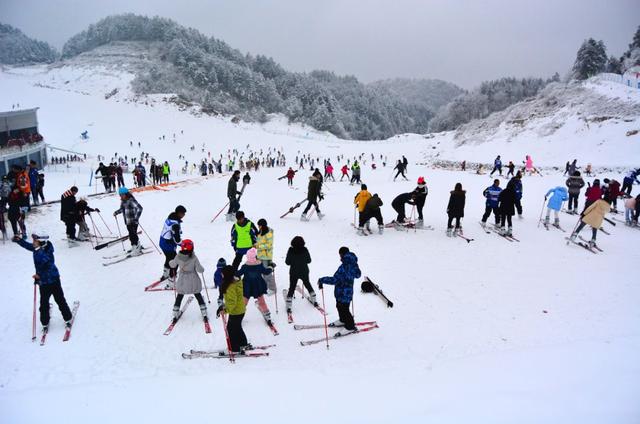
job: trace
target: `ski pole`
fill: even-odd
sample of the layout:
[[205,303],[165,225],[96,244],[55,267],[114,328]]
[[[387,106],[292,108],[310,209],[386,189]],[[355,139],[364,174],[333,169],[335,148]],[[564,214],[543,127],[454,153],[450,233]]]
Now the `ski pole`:
[[[119,225],[117,218],[117,216],[114,216],[115,222],[116,220],[117,227],[119,238],[122,238],[122,236]],[[121,241],[123,250],[124,251],[126,250],[124,244],[124,240]]]
[[574,227],[569,237],[569,239],[566,244],[568,245],[570,242],[570,236],[574,234],[582,219],[582,217],[579,217],[577,222]]
[[35,278],[34,280],[33,301],[33,309],[32,330],[32,342],[36,340],[36,286],[37,284]]
[[154,247],[158,252],[158,253],[162,255],[162,253],[156,244],[155,244],[146,231],[138,221],[138,224],[147,237]]
[[547,199],[546,195],[543,201],[541,212],[539,217],[539,221],[537,227],[539,228],[540,225],[542,220],[542,216],[544,212],[544,207]]
[[201,273],[203,281],[203,284],[205,288],[205,292],[207,297],[207,300],[209,304],[211,303],[210,300],[208,289],[206,284],[206,280],[204,274],[205,273]]
[[100,217],[105,226],[111,235],[112,234],[114,233],[110,230],[110,229],[106,222],[100,213],[101,212],[97,212],[99,217]]
[[[328,334],[328,330],[327,323],[326,312],[323,314],[324,324],[325,334],[326,344],[326,348],[329,349],[329,344],[328,339],[329,341]],[[324,293],[324,287],[323,287],[319,290],[321,291],[322,303],[323,310],[326,311],[325,298]]]
[[99,230],[95,224],[95,223],[90,214],[88,215],[91,221],[93,229],[94,229],[94,235],[96,238],[96,244],[97,242],[98,234],[100,238],[104,238]]
[[223,211],[229,204],[231,202],[227,202],[221,209],[213,218],[210,222],[211,223],[213,223],[215,220]]
[[278,308],[278,292],[276,284],[275,273],[275,268],[272,268],[272,272],[273,284],[275,288],[274,298],[275,302],[275,309],[277,315],[279,313]]
[[224,310],[221,314],[223,325],[224,330],[227,343],[228,350],[229,352],[230,362],[234,363],[235,361],[231,346],[230,338],[227,327],[227,322],[226,320]]

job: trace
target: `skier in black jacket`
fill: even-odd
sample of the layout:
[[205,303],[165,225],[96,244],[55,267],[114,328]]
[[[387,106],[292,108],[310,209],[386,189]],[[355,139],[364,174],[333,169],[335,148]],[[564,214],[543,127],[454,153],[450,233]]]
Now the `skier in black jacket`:
[[229,200],[229,209],[226,215],[226,221],[234,221],[235,217],[235,214],[240,208],[239,200],[242,194],[242,191],[238,191],[237,184],[240,179],[240,171],[236,170],[233,174],[229,180],[228,185],[227,192],[227,196]]
[[383,234],[384,225],[380,207],[383,206],[383,203],[376,192],[366,203],[363,213],[364,217],[363,220],[368,224],[369,219],[375,218],[378,224],[379,234]]
[[461,218],[464,217],[464,211],[466,196],[466,192],[462,188],[461,183],[457,183],[454,190],[450,192],[450,197],[447,209],[448,218],[447,231],[447,236],[452,237],[454,233],[452,224],[454,217],[456,221],[455,226],[455,233],[461,233],[462,228],[460,222]]
[[324,216],[320,211],[318,204],[318,199],[323,200],[323,195],[321,191],[322,186],[321,175],[319,179],[315,173],[309,179],[308,189],[307,196],[307,205],[303,212],[301,216],[301,221],[308,221],[307,213],[313,205],[317,213],[319,219],[322,219]]
[[392,201],[392,205],[393,209],[397,212],[396,222],[400,224],[404,223],[406,218],[405,209],[405,204],[415,205],[415,192],[409,192],[407,193],[403,193],[399,195]]
[[291,244],[286,256],[285,263],[290,266],[289,273],[289,287],[286,298],[286,303],[287,313],[291,313],[292,301],[296,286],[298,280],[302,280],[304,286],[309,293],[309,297],[312,302],[317,305],[315,292],[309,280],[309,269],[308,265],[311,261],[310,253],[306,247],[304,239],[300,236],[297,236],[292,239]]
[[62,194],[61,199],[61,208],[60,219],[65,223],[67,238],[70,244],[74,243],[76,240],[76,229],[77,215],[76,200],[75,196],[78,191],[78,187],[74,186]]

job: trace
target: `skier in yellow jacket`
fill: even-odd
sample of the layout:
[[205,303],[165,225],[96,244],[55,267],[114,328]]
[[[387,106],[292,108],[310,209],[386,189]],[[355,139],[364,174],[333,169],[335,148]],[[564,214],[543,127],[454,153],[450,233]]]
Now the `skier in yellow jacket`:
[[571,241],[575,241],[580,231],[587,225],[592,226],[592,238],[588,244],[590,249],[596,247],[596,239],[598,230],[601,228],[604,217],[610,210],[610,204],[606,201],[602,199],[598,199],[587,208],[581,215],[581,220],[577,228],[573,232],[570,237]]
[[365,235],[364,228],[366,223],[367,230],[370,232],[368,223],[365,218],[367,216],[364,212],[367,201],[373,196],[368,191],[366,184],[361,184],[361,191],[356,195],[354,199],[354,203],[358,210],[359,214],[358,235]]

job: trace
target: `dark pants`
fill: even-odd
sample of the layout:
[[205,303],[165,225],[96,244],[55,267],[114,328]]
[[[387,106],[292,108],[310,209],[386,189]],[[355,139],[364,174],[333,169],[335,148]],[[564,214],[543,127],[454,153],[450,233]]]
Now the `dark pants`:
[[405,221],[406,217],[404,203],[398,204],[391,203],[393,208],[397,213],[397,216],[396,220],[397,222],[402,223]]
[[500,217],[500,225],[501,227],[505,227],[505,223],[507,223],[509,228],[513,227],[512,226],[512,217],[511,215],[503,214]]
[[592,204],[596,201],[594,200],[586,200],[585,203],[584,207],[583,212]]
[[623,180],[623,186],[622,184],[621,192],[626,193],[629,197],[632,189],[633,180],[630,180],[626,178],[624,179]]
[[35,188],[32,188],[31,193],[33,200],[33,204],[35,205],[39,204],[37,188],[33,187]]
[[490,172],[490,176],[492,176],[494,172],[498,171],[501,176],[502,174],[502,168],[499,166],[494,166],[494,167],[491,173]]
[[[575,231],[575,234],[578,234],[587,224],[581,221]],[[592,227],[592,240],[595,241],[597,236],[598,229]]]
[[346,303],[336,302],[336,307],[338,311],[340,321],[342,322],[347,330],[352,330],[356,329],[354,319],[350,311],[350,304]]
[[125,183],[122,175],[118,174],[120,175],[117,175],[117,179],[118,187],[124,187],[125,185]]
[[375,218],[379,226],[383,226],[383,219],[381,214],[381,210],[378,208],[373,211],[368,212],[370,213],[365,213],[364,223],[365,221],[365,223],[370,220],[370,219]]
[[234,271],[237,271],[241,262],[243,257],[250,248],[236,248],[235,253],[236,251],[236,254],[232,263],[232,268],[233,266]]
[[227,330],[230,341],[231,351],[238,352],[242,346],[246,346],[248,344],[247,339],[242,327],[242,321],[244,317],[244,313],[239,315],[228,315]]
[[287,178],[288,184],[289,185],[293,185],[293,178]]
[[360,177],[359,173],[358,175],[353,174],[351,179],[350,182],[353,183],[358,182],[356,183],[361,183]]
[[399,175],[403,175],[402,176],[405,180],[407,179],[405,175],[404,170],[398,170],[395,176],[394,177],[394,181]]
[[495,220],[495,225],[499,225],[500,220],[498,211],[497,207],[492,207],[488,205],[485,206],[485,211],[482,217],[482,223],[486,222],[492,212],[493,212]]
[[569,211],[578,209],[578,199],[579,193],[573,194],[569,193],[568,205],[568,209]]
[[229,209],[227,213],[230,214],[234,214],[240,209],[240,205],[239,202],[235,196],[233,197],[229,197]]
[[45,198],[43,192],[43,187],[41,186],[39,186],[36,191],[37,191],[37,194],[40,198],[43,203],[45,200]]
[[139,242],[139,238],[137,232],[138,224],[136,223],[134,224],[127,224],[126,228],[127,227],[129,239],[132,246],[138,244]]
[[71,239],[75,239],[76,237],[76,222],[74,217],[66,217],[64,221],[66,228],[66,232],[67,238]]
[[515,203],[516,210],[518,214],[518,215],[522,215],[522,207],[521,200],[520,198],[516,198]]
[[[184,295],[185,294],[177,294],[174,304],[174,306],[179,308],[183,299]],[[194,296],[196,299],[199,305],[203,305],[206,303],[205,302],[201,293],[195,293]]]
[[314,293],[314,289],[310,283],[308,275],[302,276],[290,275],[289,281],[290,281],[287,297],[293,297],[298,279],[302,280],[304,286],[310,294]]
[[457,216],[454,216],[450,214],[448,216],[448,221],[447,228],[452,228],[452,223],[455,218],[456,223],[455,224],[455,228],[460,228],[460,223],[461,217]]
[[71,320],[72,316],[71,311],[67,303],[60,283],[58,283],[39,285],[40,299],[40,306],[39,310],[40,314],[40,321],[43,326],[48,325],[50,320],[49,307],[49,300],[52,295],[65,321]]
[[170,269],[170,277],[173,278],[176,276],[177,272],[177,267],[171,267],[169,264],[170,261],[175,258],[177,254],[176,253],[175,251],[164,251],[163,249],[164,256],[165,254],[165,259],[164,268],[169,269]]
[[103,175],[102,180],[103,184],[106,192],[110,191],[110,183],[108,177],[104,176]]
[[167,174],[163,174],[163,181],[164,183],[168,183],[169,181],[169,175]]
[[418,214],[418,218],[419,220],[423,220],[423,213],[424,203],[416,203],[416,207]]
[[320,213],[320,210],[316,199],[312,200],[308,200],[307,202],[307,205],[303,212],[303,214],[305,214],[309,211],[312,206],[315,206],[315,209],[317,213]]

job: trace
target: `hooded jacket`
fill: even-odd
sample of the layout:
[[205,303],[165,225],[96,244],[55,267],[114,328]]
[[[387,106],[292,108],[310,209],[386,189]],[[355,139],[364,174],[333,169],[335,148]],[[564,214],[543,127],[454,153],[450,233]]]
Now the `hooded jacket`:
[[566,185],[568,188],[568,193],[572,195],[578,195],[585,184],[584,180],[579,176],[570,176],[566,181]]
[[601,227],[605,216],[610,210],[610,205],[605,201],[601,199],[598,199],[586,209],[583,213],[582,222],[592,227],[597,229]]
[[39,285],[60,284],[60,274],[55,264],[54,249],[53,245],[49,242],[46,243],[37,248],[32,244],[21,239],[16,241],[23,248],[33,253],[33,257],[36,273],[40,278],[38,281]]
[[466,196],[466,191],[462,190],[458,191],[454,190],[450,192],[450,197],[447,208],[447,212],[449,216],[458,217],[464,217],[464,211]]
[[552,189],[551,189],[546,193],[545,198],[547,198],[550,194],[551,196],[548,201],[547,206],[549,208],[556,211],[560,211],[562,207],[564,201],[568,200],[568,193],[565,187],[558,186]]
[[173,268],[178,267],[178,278],[176,282],[176,290],[178,294],[194,294],[202,292],[202,283],[199,274],[205,271],[195,254],[189,255],[179,252],[176,257],[169,262],[169,266]]
[[342,256],[340,265],[334,275],[320,278],[319,282],[322,284],[335,285],[334,294],[337,302],[345,304],[349,304],[352,300],[353,296],[353,289],[354,279],[360,278],[361,274],[357,261],[358,261],[357,256],[351,252],[347,252]]

